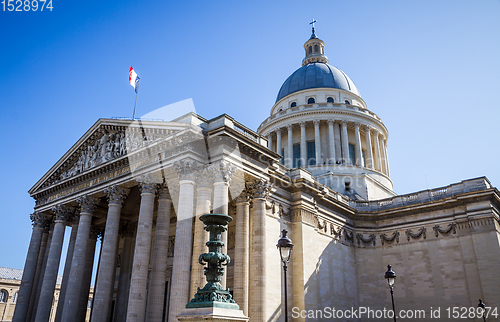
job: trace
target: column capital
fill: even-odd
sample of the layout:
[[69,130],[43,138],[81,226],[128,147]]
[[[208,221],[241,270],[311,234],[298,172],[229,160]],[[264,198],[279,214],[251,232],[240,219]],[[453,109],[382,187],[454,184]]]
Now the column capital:
[[80,207],[80,214],[83,213],[87,213],[92,214],[97,206],[100,200],[98,198],[87,195],[86,195],[79,197],[76,201]]
[[121,221],[123,222],[120,222],[119,234],[123,237],[133,237],[136,231],[137,227],[137,222],[125,221]]
[[114,204],[122,206],[130,190],[116,185],[112,185],[114,186],[107,187],[104,191],[106,195],[109,204]]
[[234,199],[235,204],[244,203],[249,203],[252,194],[251,187],[252,186],[247,185],[246,184],[244,190],[240,193],[241,194]]
[[268,179],[260,178],[252,182],[250,186],[250,190],[252,194],[254,199],[258,198],[262,199],[266,199],[269,196],[272,185],[269,181]]
[[172,199],[168,188],[166,185],[161,185],[158,190],[158,198],[161,199],[166,199],[170,200]]
[[321,120],[315,119],[314,118],[313,123],[315,127],[320,125]]
[[354,125],[354,127],[358,129],[358,131],[361,125],[361,123],[357,122],[355,122]]
[[277,135],[279,133],[281,136],[282,128],[278,128],[275,130],[273,131],[276,132]]
[[347,126],[349,122],[346,120],[341,120],[341,124]]
[[293,129],[293,124],[290,124],[286,125],[288,131],[294,130]]
[[177,172],[181,181],[184,180],[193,181],[193,183],[196,179],[197,170],[201,167],[201,163],[192,159],[187,158],[179,161],[176,161],[173,166],[175,171]]
[[50,216],[47,215],[38,211],[35,211],[34,213],[30,215],[30,218],[32,222],[33,228],[47,229],[47,226],[50,226]]
[[306,121],[301,121],[300,123],[299,121],[299,124],[302,130],[303,127],[304,129],[306,125]]
[[92,225],[90,231],[90,239],[93,239],[102,238],[102,237],[104,233],[104,225]]
[[363,128],[363,129],[365,132],[369,132],[373,129],[368,125],[364,125]]
[[330,125],[331,124],[332,126],[335,122],[335,120],[333,119],[327,119],[327,123]]
[[201,188],[212,189],[212,185],[214,180],[214,174],[212,170],[213,169],[209,169],[210,166],[209,166],[203,165],[205,166],[201,166],[196,170],[195,181],[196,183],[198,188]]
[[225,160],[221,160],[212,164],[208,167],[210,172],[214,175],[215,182],[223,182],[229,184],[234,173],[236,172],[237,168],[235,165],[230,162]]
[[57,205],[51,208],[55,215],[55,223],[67,223],[68,221],[72,221],[73,209],[67,206],[63,205]]

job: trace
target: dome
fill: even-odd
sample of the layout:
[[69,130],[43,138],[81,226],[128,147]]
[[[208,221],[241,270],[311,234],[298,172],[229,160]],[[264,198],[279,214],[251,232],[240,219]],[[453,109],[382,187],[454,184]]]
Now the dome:
[[288,95],[302,90],[314,88],[332,88],[345,90],[353,93],[358,96],[360,95],[355,85],[349,77],[342,71],[324,62],[312,62],[298,69],[287,78],[281,87],[276,100],[277,102]]

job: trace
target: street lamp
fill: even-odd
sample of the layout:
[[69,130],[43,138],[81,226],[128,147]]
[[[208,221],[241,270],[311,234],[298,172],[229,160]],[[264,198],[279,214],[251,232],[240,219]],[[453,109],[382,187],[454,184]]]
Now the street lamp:
[[387,265],[388,269],[384,276],[386,279],[390,288],[391,296],[392,300],[392,304],[394,317],[394,322],[396,322],[396,316],[394,300],[393,291],[394,286],[395,282],[396,274],[391,268],[391,265]]
[[284,300],[285,306],[285,322],[288,322],[288,318],[287,297],[287,265],[289,262],[293,245],[291,239],[287,235],[288,231],[284,228],[282,232],[282,237],[278,241],[277,248],[279,249],[280,253],[281,260],[283,264],[284,274],[284,281],[285,302]]
[[485,309],[486,305],[485,304],[482,300],[483,299],[479,299],[479,302],[478,307],[482,308],[483,310],[483,321],[485,322],[486,320],[485,313]]

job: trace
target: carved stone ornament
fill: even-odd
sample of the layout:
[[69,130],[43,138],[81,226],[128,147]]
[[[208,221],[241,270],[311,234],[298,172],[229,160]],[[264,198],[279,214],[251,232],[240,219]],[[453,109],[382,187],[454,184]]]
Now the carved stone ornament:
[[246,189],[242,191],[239,196],[236,197],[234,201],[235,201],[236,204],[241,203],[248,203],[250,200],[250,196],[251,194],[248,189]]
[[122,237],[133,237],[136,231],[137,227],[137,222],[123,221],[125,222],[121,222],[120,225],[119,232]]
[[80,197],[76,200],[81,209],[79,213],[83,213],[92,214],[97,206],[99,202],[99,199],[97,198],[86,195]]
[[103,225],[92,225],[90,231],[90,239],[95,239],[102,238],[103,236],[105,226]]
[[55,222],[66,223],[67,223],[69,218],[69,220],[73,219],[71,218],[73,214],[73,209],[67,206],[61,205],[57,205],[51,208],[55,215]]
[[174,164],[174,170],[177,171],[180,180],[186,180],[195,181],[196,179],[197,170],[200,168],[201,164],[198,162],[194,160],[190,159],[182,159],[184,160],[176,161]]
[[44,229],[46,228],[46,226],[50,225],[49,220],[49,216],[43,213],[37,211],[30,215],[30,218],[32,222],[33,228],[37,228]]
[[364,235],[360,233],[357,233],[356,236],[358,243],[359,246],[361,242],[362,242],[366,244],[373,243],[373,246],[377,245],[376,244],[376,236],[375,234],[371,234],[367,237],[364,237]]
[[167,199],[171,200],[172,199],[168,188],[166,185],[161,185],[158,190],[158,198],[161,199]]
[[410,238],[417,239],[419,239],[422,235],[425,240],[426,238],[426,227],[421,227],[417,233],[414,233],[410,230],[412,229],[407,229],[405,232],[407,236],[407,240],[410,241]]
[[266,179],[261,178],[254,181],[251,186],[251,190],[253,195],[253,198],[258,199],[266,199],[269,195],[271,190],[272,184]]
[[200,166],[197,171],[196,176],[196,183],[198,188],[204,188],[211,189],[213,184],[214,178],[214,171],[213,171],[207,166]]
[[400,233],[397,231],[395,231],[391,237],[389,237],[384,233],[385,234],[380,234],[381,242],[381,243],[383,246],[385,242],[392,243],[395,239],[397,243],[399,243],[399,239]]
[[340,240],[342,236],[342,229],[340,226],[337,232],[337,229],[336,231],[333,222],[330,227],[330,232],[334,237],[335,238]]
[[440,232],[442,235],[446,235],[450,233],[451,232],[454,234],[456,234],[456,224],[454,223],[450,223],[447,229],[441,229],[439,225],[434,226],[433,229],[435,232],[435,236],[438,237]]
[[224,182],[229,184],[233,175],[236,171],[237,169],[235,165],[234,165],[230,162],[225,160],[221,160],[213,164],[211,164],[209,168],[213,171],[214,177],[216,182]]
[[109,204],[112,204],[123,205],[124,202],[127,196],[130,191],[129,189],[124,188],[114,185],[109,187],[108,187],[103,191],[106,195]]

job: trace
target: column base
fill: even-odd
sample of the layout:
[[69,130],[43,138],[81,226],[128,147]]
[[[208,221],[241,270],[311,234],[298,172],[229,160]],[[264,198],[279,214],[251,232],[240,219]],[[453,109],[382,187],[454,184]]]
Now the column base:
[[185,309],[181,314],[177,316],[177,319],[182,322],[210,321],[217,322],[234,322],[249,321],[249,318],[245,316],[242,310],[229,309],[225,308],[215,307],[204,307],[202,308],[193,308]]

